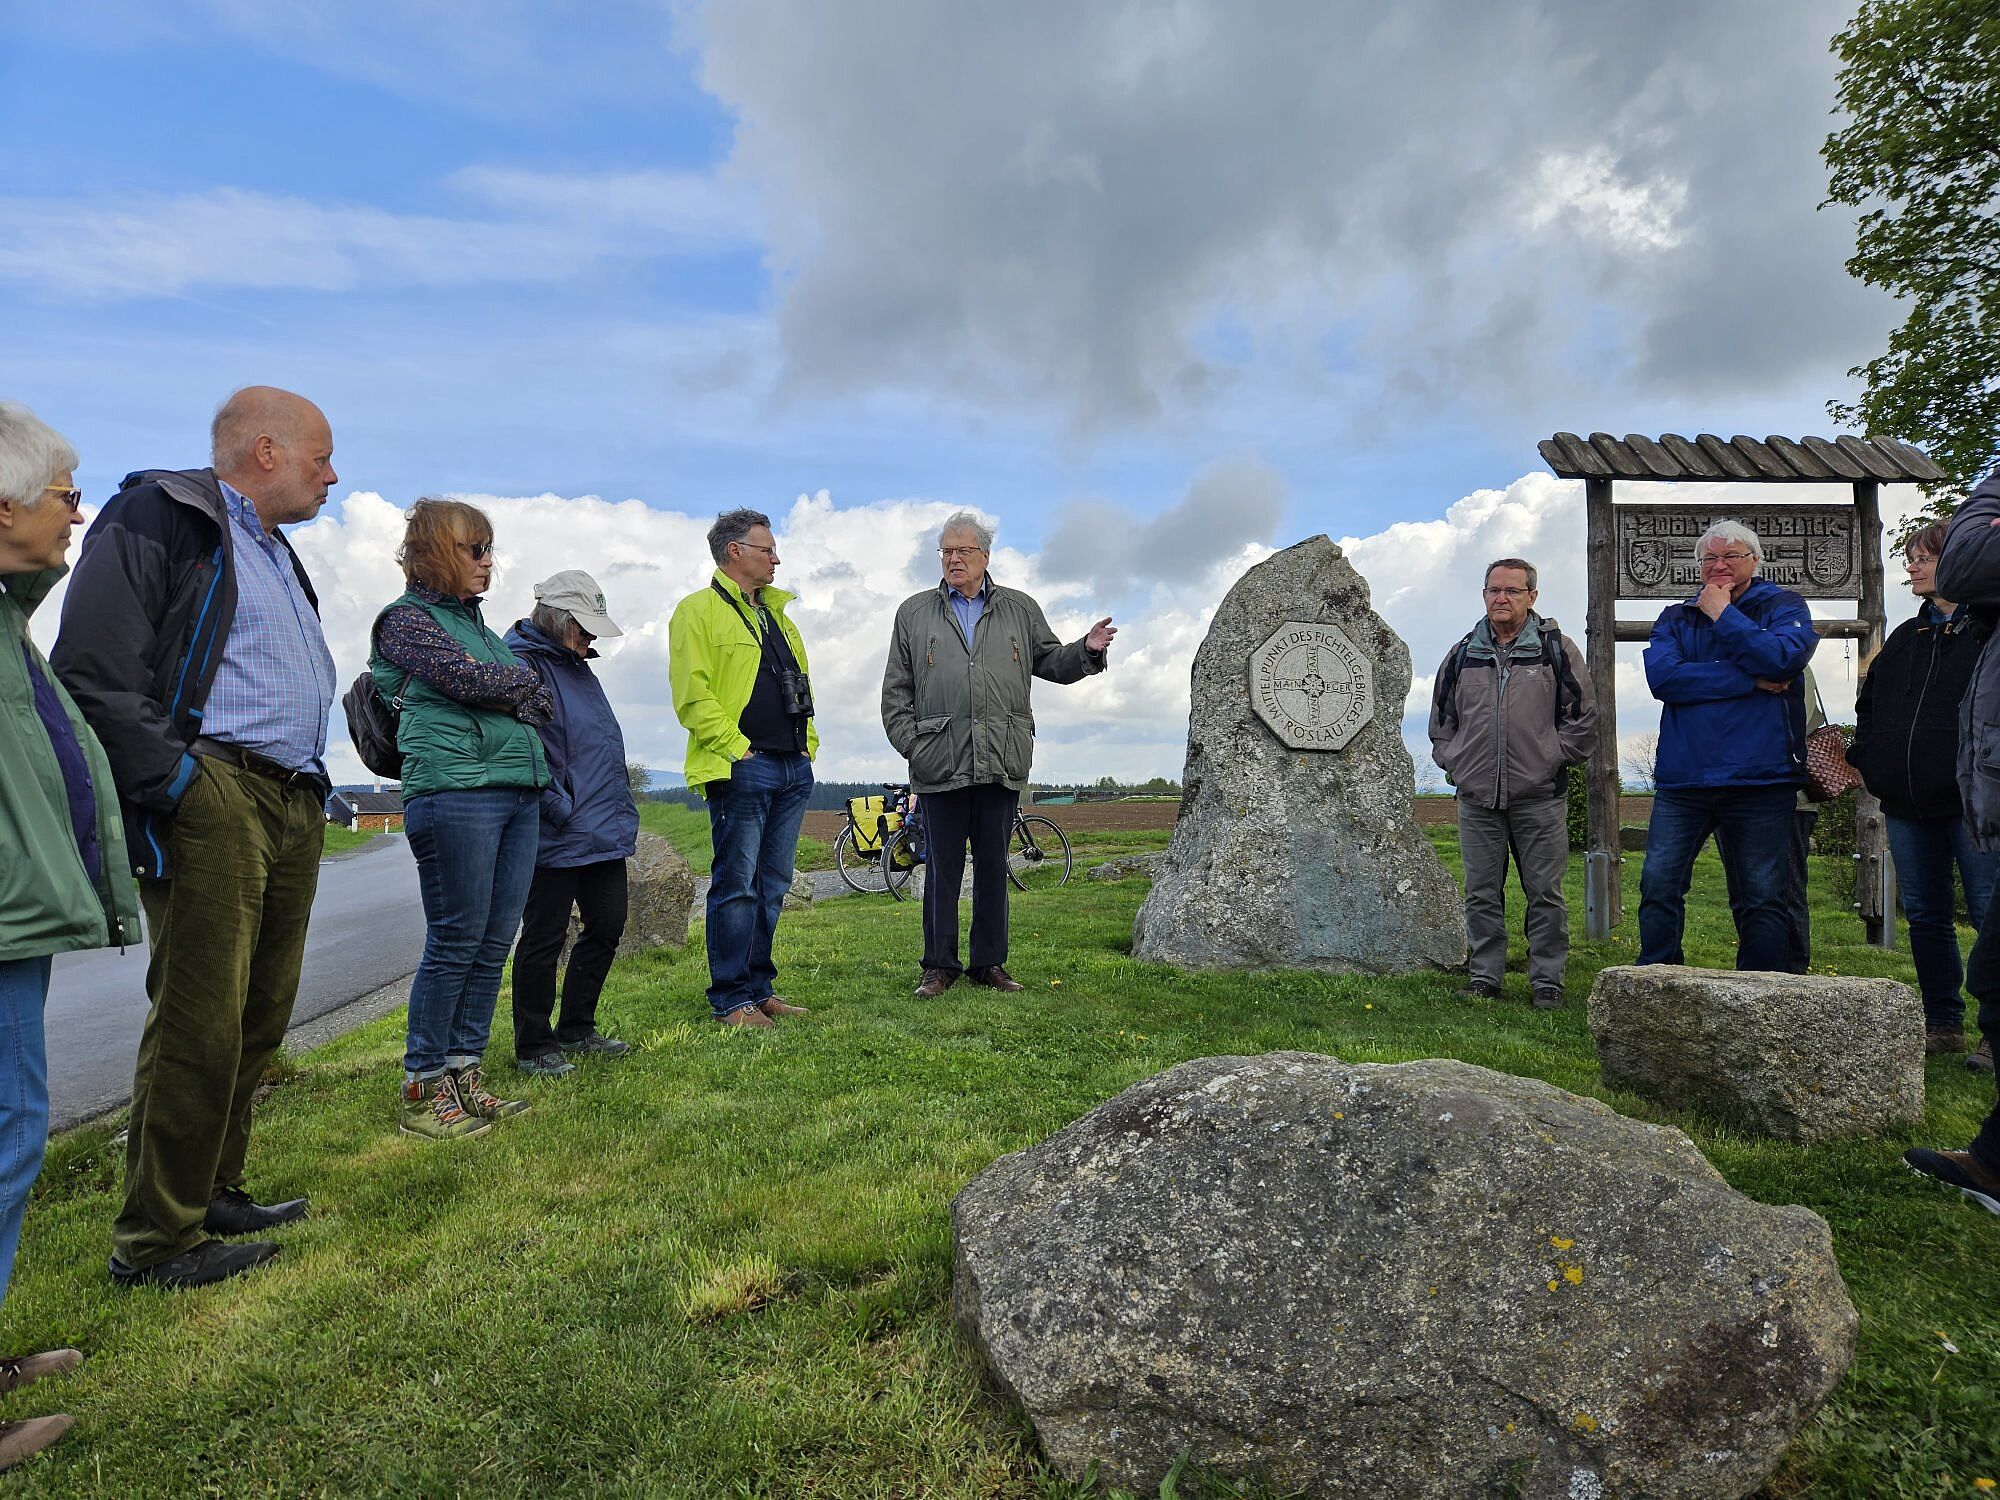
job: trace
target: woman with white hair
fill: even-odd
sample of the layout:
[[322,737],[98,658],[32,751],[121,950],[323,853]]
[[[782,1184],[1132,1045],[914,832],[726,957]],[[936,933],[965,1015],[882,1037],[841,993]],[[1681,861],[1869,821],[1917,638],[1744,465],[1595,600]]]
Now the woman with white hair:
[[1788,852],[1796,794],[1804,781],[1805,697],[1801,676],[1818,642],[1804,598],[1757,575],[1763,559],[1760,540],[1742,524],[1725,520],[1710,527],[1693,549],[1703,586],[1693,598],[1665,608],[1652,629],[1644,660],[1649,686],[1662,707],[1653,804],[1641,881],[1639,964],[1681,964],[1685,897],[1698,851],[1712,832],[1723,860],[1738,934],[1737,969],[1789,972],[1792,900]]
[[[73,528],[82,522],[75,449],[22,405],[0,402],[0,767],[0,844],[9,854],[0,864],[0,1300],[9,1283],[28,1197],[44,1156],[49,1114],[44,1017],[53,954],[141,941],[138,900],[127,866],[119,804],[104,751],[30,636],[29,618],[64,573]],[[60,1438],[72,1420],[61,1414],[0,1423],[0,1469],[17,1463]],[[63,1348],[0,1361],[0,1393],[14,1390],[79,1365],[81,1353]]]

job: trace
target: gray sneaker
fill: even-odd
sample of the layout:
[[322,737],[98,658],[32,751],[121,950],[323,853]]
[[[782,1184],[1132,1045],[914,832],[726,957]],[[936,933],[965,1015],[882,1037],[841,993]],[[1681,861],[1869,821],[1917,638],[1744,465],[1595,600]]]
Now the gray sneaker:
[[563,1042],[559,1044],[563,1053],[575,1056],[619,1057],[628,1054],[631,1049],[628,1043],[605,1036],[593,1030],[587,1037],[575,1042]]
[[516,1061],[516,1070],[525,1076],[548,1079],[564,1077],[576,1071],[575,1065],[566,1060],[559,1051],[539,1054]]

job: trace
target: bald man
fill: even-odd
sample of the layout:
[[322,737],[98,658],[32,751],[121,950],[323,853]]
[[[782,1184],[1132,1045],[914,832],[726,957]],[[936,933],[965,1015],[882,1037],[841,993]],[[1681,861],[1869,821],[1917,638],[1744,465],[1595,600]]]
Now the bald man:
[[119,1285],[197,1286],[221,1280],[271,1259],[279,1245],[255,1236],[305,1215],[306,1198],[262,1205],[247,1192],[245,1171],[253,1093],[291,1018],[320,860],[328,782],[323,759],[336,678],[307,575],[279,527],[313,518],[336,479],[328,419],[309,400],[271,387],[249,387],[230,396],[213,419],[213,468],[131,473],[85,535],[51,662],[106,748],[118,790],[150,937],[149,1010],[137,1059],[129,1128],[125,1202],[114,1229],[110,1274]]

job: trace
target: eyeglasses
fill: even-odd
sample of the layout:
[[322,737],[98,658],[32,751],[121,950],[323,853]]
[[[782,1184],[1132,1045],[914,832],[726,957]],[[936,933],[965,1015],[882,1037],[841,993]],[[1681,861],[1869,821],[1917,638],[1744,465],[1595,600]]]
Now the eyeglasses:
[[940,547],[939,552],[941,557],[947,561],[957,558],[969,559],[974,556],[983,554],[986,549],[975,546],[966,546],[964,547]]
[[74,513],[80,513],[83,494],[81,488],[46,485],[43,492],[53,494],[62,498],[69,509]]
[[776,549],[774,545],[757,544],[739,540],[736,545],[760,551],[775,556]]
[[1756,554],[1741,550],[1705,555],[1701,558],[1701,564],[1705,566],[1713,562],[1724,562],[1733,566],[1747,560],[1755,559]]
[[1504,587],[1494,586],[1483,589],[1484,595],[1489,598],[1518,598],[1536,592],[1532,589],[1521,587]]
[[477,543],[461,542],[458,545],[466,549],[475,562],[484,561],[494,556],[495,547],[492,542]]

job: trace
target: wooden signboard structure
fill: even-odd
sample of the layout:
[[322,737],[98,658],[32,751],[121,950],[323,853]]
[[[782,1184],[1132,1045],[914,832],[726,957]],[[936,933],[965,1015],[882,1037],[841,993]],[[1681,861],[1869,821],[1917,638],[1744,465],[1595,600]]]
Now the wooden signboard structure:
[[[1858,640],[1863,672],[1883,641],[1885,623],[1879,492],[1881,483],[1935,483],[1946,476],[1922,451],[1891,438],[1735,438],[1590,434],[1559,433],[1537,446],[1556,475],[1585,481],[1587,524],[1587,655],[1599,717],[1599,746],[1587,770],[1589,824],[1586,857],[1586,935],[1602,938],[1623,919],[1618,810],[1619,774],[1615,695],[1615,643],[1648,640],[1653,620],[1618,620],[1618,599],[1686,600],[1701,588],[1693,548],[1713,520],[1738,519],[1757,533],[1766,555],[1759,574],[1810,599],[1852,599],[1856,617],[1813,621],[1820,637]],[[1613,503],[1618,480],[1652,483],[1850,484],[1850,504],[1787,502],[1746,506]],[[1895,911],[1880,808],[1864,790],[1856,815],[1858,905],[1871,943],[1892,944]]]

